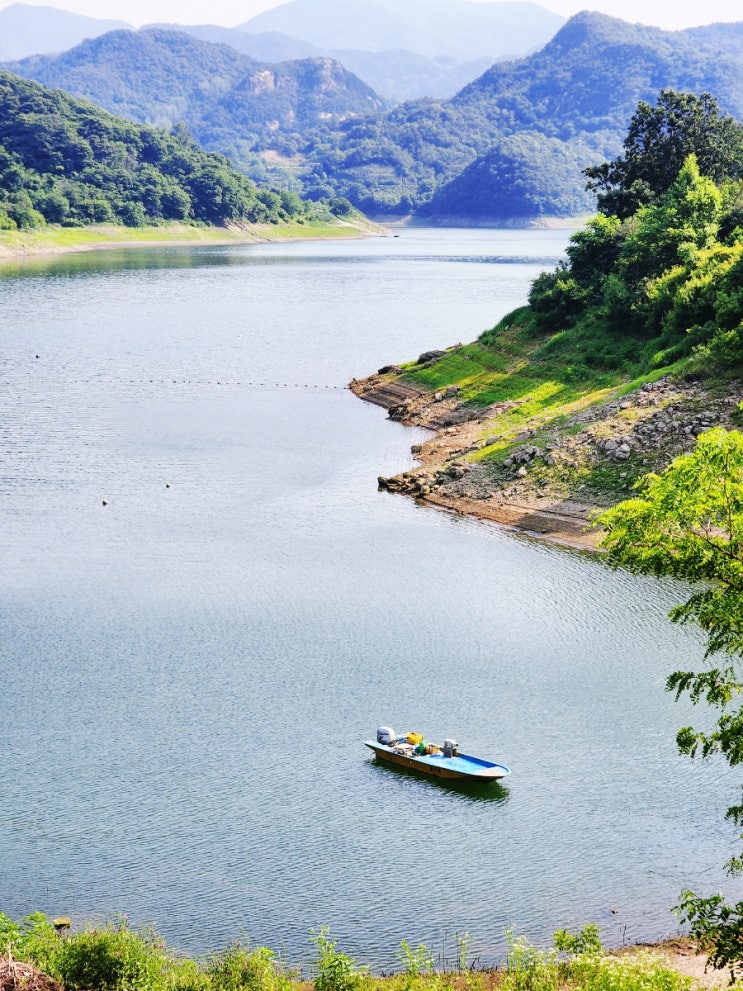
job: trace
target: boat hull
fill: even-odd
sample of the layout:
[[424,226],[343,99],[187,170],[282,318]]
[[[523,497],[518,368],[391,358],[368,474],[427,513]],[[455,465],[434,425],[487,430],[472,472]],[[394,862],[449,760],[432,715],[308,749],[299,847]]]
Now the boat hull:
[[442,753],[430,755],[415,756],[397,753],[392,747],[365,740],[365,745],[374,752],[378,759],[416,772],[430,777],[442,780],[476,781],[484,783],[498,781],[510,774],[510,769],[504,765],[486,761],[466,754],[459,754],[455,757],[445,757]]

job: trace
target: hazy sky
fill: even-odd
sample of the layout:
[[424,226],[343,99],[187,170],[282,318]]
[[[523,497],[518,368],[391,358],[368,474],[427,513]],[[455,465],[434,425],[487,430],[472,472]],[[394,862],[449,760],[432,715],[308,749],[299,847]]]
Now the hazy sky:
[[[210,23],[231,26],[244,22],[259,12],[278,5],[285,0],[38,0],[39,4],[56,7],[90,16],[123,20],[136,26],[155,21],[167,21],[185,24]],[[711,23],[717,21],[742,21],[743,17],[740,0],[708,0],[702,3],[684,0],[596,0],[592,3],[582,3],[578,0],[536,0],[543,6],[567,17],[583,9],[595,10],[627,20],[673,29]],[[0,9],[10,5],[6,0],[0,0]],[[25,3],[37,3],[37,0],[21,0]],[[355,0],[348,0],[350,10]]]

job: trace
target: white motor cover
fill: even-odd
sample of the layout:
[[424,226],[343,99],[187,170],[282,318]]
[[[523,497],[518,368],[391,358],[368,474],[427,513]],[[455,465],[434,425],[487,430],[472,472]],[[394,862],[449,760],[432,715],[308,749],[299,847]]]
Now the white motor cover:
[[377,729],[377,742],[384,745],[393,745],[396,741],[396,736],[393,728],[382,726]]

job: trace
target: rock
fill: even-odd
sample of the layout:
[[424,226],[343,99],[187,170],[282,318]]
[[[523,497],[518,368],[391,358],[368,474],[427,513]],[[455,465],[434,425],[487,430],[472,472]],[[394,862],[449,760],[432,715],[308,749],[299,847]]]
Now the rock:
[[617,449],[620,446],[616,440],[610,438],[605,440],[603,444],[604,450],[607,452],[611,452]]
[[516,473],[519,478],[523,478],[527,476],[528,473],[526,468],[522,466],[518,469],[517,473]]
[[437,361],[445,355],[445,351],[439,350],[431,350],[421,354],[418,359],[418,364],[422,364]]
[[401,369],[395,365],[386,365],[380,368],[379,367],[377,374],[382,375],[392,373],[400,373]]
[[422,449],[422,445],[420,444],[415,444],[411,446],[411,452],[412,454],[416,454],[420,453]]
[[460,390],[459,386],[451,385],[445,390],[445,395],[450,398],[456,396]]

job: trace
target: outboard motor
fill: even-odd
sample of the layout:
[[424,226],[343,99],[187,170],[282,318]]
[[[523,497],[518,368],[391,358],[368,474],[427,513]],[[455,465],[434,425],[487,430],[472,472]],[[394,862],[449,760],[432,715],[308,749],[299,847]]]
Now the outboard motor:
[[393,729],[385,726],[382,726],[377,729],[377,742],[380,744],[390,746],[396,742],[396,735]]
[[458,756],[458,745],[457,741],[450,739],[445,739],[443,746],[444,757],[450,758]]

